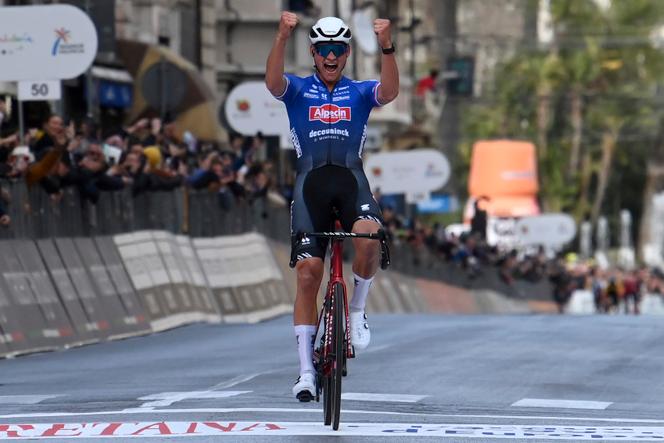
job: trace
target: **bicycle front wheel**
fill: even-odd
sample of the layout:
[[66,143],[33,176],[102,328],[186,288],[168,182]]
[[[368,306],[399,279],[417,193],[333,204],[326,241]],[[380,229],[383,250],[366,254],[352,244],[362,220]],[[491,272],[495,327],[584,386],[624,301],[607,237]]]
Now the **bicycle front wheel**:
[[345,344],[345,328],[346,324],[345,317],[345,308],[344,304],[345,296],[345,290],[342,284],[337,283],[334,288],[333,298],[334,302],[333,343],[333,348],[335,353],[332,371],[331,407],[332,417],[332,426],[334,430],[338,430],[339,426],[341,405],[341,391],[344,363],[346,351]]

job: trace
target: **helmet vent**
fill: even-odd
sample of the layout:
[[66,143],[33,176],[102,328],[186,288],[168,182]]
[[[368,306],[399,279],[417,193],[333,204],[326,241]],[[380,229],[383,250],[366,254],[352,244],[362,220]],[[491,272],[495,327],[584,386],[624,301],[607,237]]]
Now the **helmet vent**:
[[[344,31],[344,28],[339,29],[336,33],[332,34],[328,34],[323,31],[319,26],[316,30],[319,34],[325,37],[332,38],[340,36]],[[346,29],[347,32],[350,32],[348,31],[350,30]]]

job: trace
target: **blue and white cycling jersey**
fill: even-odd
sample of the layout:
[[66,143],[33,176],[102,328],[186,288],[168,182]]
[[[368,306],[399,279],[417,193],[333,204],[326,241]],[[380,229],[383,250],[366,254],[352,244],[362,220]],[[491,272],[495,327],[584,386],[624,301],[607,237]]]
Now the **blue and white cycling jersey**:
[[284,74],[287,84],[284,94],[275,98],[285,102],[291,127],[290,131],[293,144],[297,152],[297,172],[302,173],[326,165],[335,165],[353,169],[362,169],[362,151],[367,135],[367,122],[371,109],[376,106],[381,106],[377,98],[377,89],[380,82],[375,80],[355,81],[342,76],[331,92],[316,74],[304,78],[289,74]]

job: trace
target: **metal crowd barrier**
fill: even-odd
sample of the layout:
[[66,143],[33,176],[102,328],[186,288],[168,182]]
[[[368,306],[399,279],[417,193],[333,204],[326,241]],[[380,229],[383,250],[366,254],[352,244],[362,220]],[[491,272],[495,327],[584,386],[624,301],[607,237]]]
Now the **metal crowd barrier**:
[[242,201],[234,202],[230,208],[221,208],[217,194],[206,191],[196,191],[182,187],[172,191],[145,192],[133,197],[130,190],[101,193],[99,200],[95,203],[82,199],[75,188],[65,188],[61,196],[51,197],[38,186],[29,187],[21,181],[6,181],[0,181],[0,187],[8,191],[11,199],[7,209],[12,221],[8,228],[0,228],[0,239],[71,237],[102,235],[111,235],[142,230],[163,230],[178,234],[187,234],[194,237],[205,237],[237,234],[255,230],[274,230],[260,214],[267,213],[263,201],[250,202]]
[[[61,198],[57,199],[50,197],[38,186],[29,188],[22,182],[12,182],[4,181],[0,185],[9,191],[11,199],[8,209],[12,220],[10,228],[0,228],[0,239],[25,239],[102,236],[147,230],[161,230],[196,238],[235,235],[250,232],[259,232],[269,238],[285,243],[289,243],[290,216],[288,207],[281,207],[268,203],[267,199],[227,201],[222,206],[219,194],[204,190],[198,191],[186,188],[179,188],[172,191],[145,192],[133,197],[130,190],[100,193],[100,199],[94,204],[81,198],[75,188],[66,188]],[[395,243],[391,245],[392,269],[406,275],[445,282],[452,285],[471,289],[490,288],[511,296],[526,298],[550,299],[550,287],[547,281],[532,283],[518,281],[510,287],[498,277],[497,267],[492,266],[482,266],[478,274],[472,274],[436,256],[425,247],[415,248],[405,243]]]

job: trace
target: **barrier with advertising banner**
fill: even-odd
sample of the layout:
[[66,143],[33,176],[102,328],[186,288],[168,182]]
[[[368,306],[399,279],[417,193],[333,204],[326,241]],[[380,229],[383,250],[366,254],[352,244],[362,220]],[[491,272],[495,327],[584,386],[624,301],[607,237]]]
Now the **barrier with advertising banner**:
[[185,316],[190,321],[220,321],[221,318],[215,306],[206,294],[199,292],[193,283],[193,279],[189,274],[190,269],[183,258],[179,245],[172,234],[164,231],[152,231],[151,234],[164,263],[168,273],[169,279],[181,302],[181,309],[180,314]]
[[0,289],[3,293],[3,306],[0,320],[3,332],[3,341],[7,346],[9,352],[19,353],[35,349],[48,349],[53,345],[44,338],[30,336],[34,333],[39,334],[45,322],[39,306],[34,298],[27,278],[8,241],[2,241],[2,254],[0,254]]
[[150,330],[150,319],[139,300],[124,266],[121,258],[112,238],[107,236],[93,238],[94,242],[112,281],[115,286],[118,296],[126,312],[126,321],[130,324],[136,324],[137,333]]
[[134,233],[117,235],[112,238],[117,248],[118,252],[141,303],[149,317],[151,322],[166,316],[166,313],[159,303],[156,289],[149,271],[148,264],[142,258],[141,249],[134,244]]
[[48,326],[42,329],[42,334],[60,345],[75,341],[75,333],[71,323],[56,291],[35,244],[31,241],[14,241],[12,246],[17,257],[28,277],[28,280],[36,300],[39,305],[43,315],[47,321]]
[[73,239],[69,238],[56,238],[55,243],[60,257],[65,266],[85,312],[87,321],[85,328],[89,331],[100,337],[106,338],[114,334],[112,328],[113,316],[106,310],[106,306],[90,276],[84,262],[81,258],[79,254]]
[[[15,353],[30,351],[54,349],[74,340],[74,331],[61,306],[55,291],[51,285],[43,265],[40,268],[40,262],[35,260],[34,254],[38,255],[32,243],[28,241],[15,240],[3,242],[2,254],[0,254],[0,267],[9,292],[14,299],[14,308],[6,312],[17,319],[15,324],[13,320],[7,326],[11,327],[9,347]],[[28,253],[28,258],[19,259],[19,254]]]
[[213,293],[221,307],[226,322],[257,321],[281,313],[290,311],[292,307],[283,283],[283,278],[274,260],[264,237],[255,233],[249,233],[236,236],[194,239],[193,244]]
[[[21,337],[17,335],[23,333],[19,322],[20,318],[15,316],[16,310],[13,305],[13,301],[10,297],[9,289],[5,281],[3,273],[0,272],[0,353],[5,354],[9,354],[11,350],[8,344],[13,341],[13,337]],[[0,260],[0,266],[2,263]]]
[[145,326],[139,323],[140,315],[137,317],[135,312],[130,312],[124,302],[120,294],[121,292],[107,270],[105,264],[100,255],[92,238],[75,238],[74,242],[87,271],[96,293],[100,298],[107,318],[110,324],[110,333],[113,335],[126,336],[135,334]]
[[89,324],[89,319],[80,298],[67,270],[58,252],[52,239],[41,239],[36,242],[40,254],[45,263],[63,306],[67,313],[76,332],[77,338],[83,343],[98,341],[101,335],[95,330],[90,330],[85,326]]
[[170,328],[177,324],[177,315],[182,312],[186,301],[182,302],[179,295],[175,294],[169,276],[150,231],[141,231],[130,234],[125,234],[114,236],[114,241],[129,273],[131,279],[150,316],[151,326],[154,330],[162,330]]
[[197,295],[202,311],[208,314],[212,318],[217,321],[221,319],[221,314],[210,290],[201,266],[192,246],[190,238],[182,235],[173,236],[174,241],[177,246],[176,251],[179,251],[179,261],[185,274],[185,279],[190,287]]

